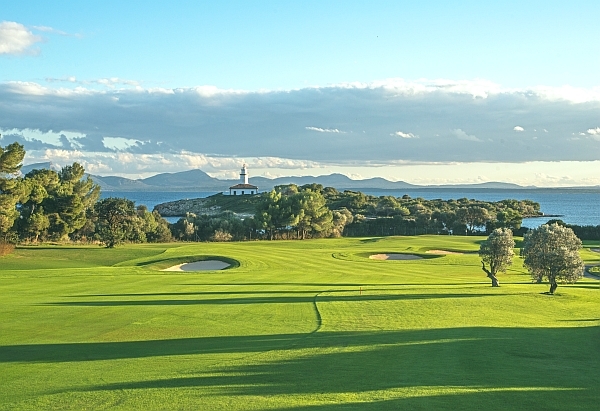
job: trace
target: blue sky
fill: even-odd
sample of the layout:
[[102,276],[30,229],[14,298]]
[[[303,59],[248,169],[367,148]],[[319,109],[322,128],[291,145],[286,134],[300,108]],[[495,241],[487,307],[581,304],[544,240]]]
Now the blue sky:
[[90,172],[138,177],[160,172],[199,168],[219,177],[234,176],[241,161],[249,162],[251,172],[268,176],[341,172],[356,178],[378,176],[423,184],[455,183],[505,180],[527,185],[600,185],[600,116],[600,46],[594,16],[600,15],[600,1],[532,1],[524,2],[436,1],[408,2],[396,1],[234,2],[0,1],[0,146],[16,140],[25,143],[29,162],[50,160],[62,164],[79,160]]

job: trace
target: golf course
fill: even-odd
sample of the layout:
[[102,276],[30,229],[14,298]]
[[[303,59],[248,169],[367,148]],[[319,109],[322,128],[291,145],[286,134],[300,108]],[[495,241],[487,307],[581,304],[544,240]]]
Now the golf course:
[[[592,410],[600,404],[600,280],[590,274],[574,284],[560,284],[554,295],[547,295],[548,284],[533,283],[516,249],[513,266],[498,276],[500,287],[491,287],[477,252],[484,237],[428,236],[207,243],[130,244],[110,249],[97,246],[20,246],[0,260],[0,410],[95,410],[162,409],[195,410],[453,410]],[[580,254],[587,265],[600,265],[599,242],[585,242]],[[187,271],[184,264],[201,261],[225,263],[222,270]]]

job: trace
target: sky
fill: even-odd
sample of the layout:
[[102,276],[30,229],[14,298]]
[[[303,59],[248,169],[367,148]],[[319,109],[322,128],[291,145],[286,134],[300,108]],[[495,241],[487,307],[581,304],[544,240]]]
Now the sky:
[[218,178],[235,178],[242,163],[248,163],[250,175],[277,176],[342,173],[354,178],[380,177],[423,185],[504,181],[523,185],[552,186],[600,185],[600,43],[594,16],[600,15],[599,1],[509,1],[497,2],[465,1],[308,1],[299,2],[185,1],[0,1],[0,147],[16,141],[26,146],[26,164],[50,161],[62,166],[78,161],[92,174],[134,178],[198,168]]

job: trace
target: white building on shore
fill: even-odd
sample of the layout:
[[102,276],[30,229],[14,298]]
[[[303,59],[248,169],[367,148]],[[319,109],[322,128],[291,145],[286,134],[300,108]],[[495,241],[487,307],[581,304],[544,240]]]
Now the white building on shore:
[[258,187],[248,183],[248,178],[247,167],[245,163],[241,169],[240,176],[240,183],[230,187],[230,195],[249,195],[258,194]]

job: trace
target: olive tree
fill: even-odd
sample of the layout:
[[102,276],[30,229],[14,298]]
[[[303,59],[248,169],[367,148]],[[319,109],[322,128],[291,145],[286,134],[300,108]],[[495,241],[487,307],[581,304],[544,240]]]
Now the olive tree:
[[[507,267],[512,264],[512,258],[514,254],[513,248],[515,244],[511,230],[506,228],[498,228],[491,233],[486,240],[481,243],[479,252],[482,262],[482,269],[492,281],[492,287],[498,287],[499,283],[496,275],[500,272],[506,272]],[[489,269],[485,267],[487,263]]]
[[523,247],[521,252],[524,259],[524,264],[528,269],[533,279],[540,283],[545,277],[550,284],[549,294],[553,294],[558,286],[557,281],[573,283],[583,276],[584,264],[579,254],[583,242],[576,236],[571,228],[561,226],[555,223],[550,225],[546,224],[532,230],[525,234]]

